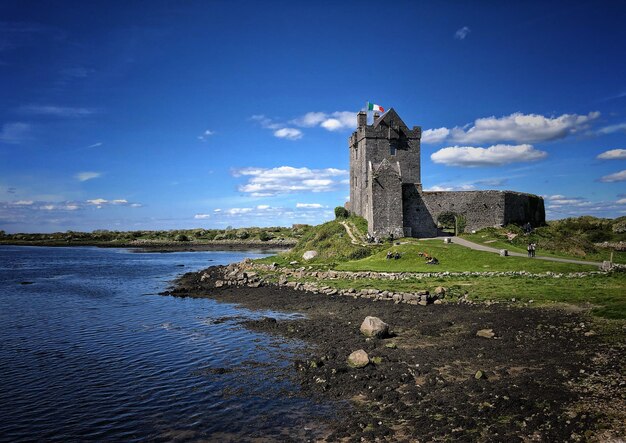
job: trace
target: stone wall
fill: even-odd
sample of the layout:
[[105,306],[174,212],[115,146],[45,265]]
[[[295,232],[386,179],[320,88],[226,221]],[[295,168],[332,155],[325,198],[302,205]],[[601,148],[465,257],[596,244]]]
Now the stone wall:
[[429,213],[435,224],[442,213],[449,212],[463,216],[466,222],[465,231],[478,230],[485,227],[501,226],[511,223],[523,224],[530,221],[533,226],[540,226],[545,224],[545,213],[543,199],[536,195],[507,191],[456,191],[454,192],[425,192],[421,194]]
[[411,184],[405,184],[402,186],[403,202],[403,215],[405,231],[405,236],[422,238],[427,237],[433,237],[437,235],[438,231],[436,223],[431,214],[422,197],[421,188],[419,185]]
[[477,230],[485,227],[500,226],[504,224],[505,220],[505,193],[501,191],[458,191],[456,192],[423,192],[422,197],[435,224],[438,218],[442,213],[449,212],[464,216],[466,222],[465,231]]
[[515,192],[507,191],[505,195],[505,224],[513,223],[522,225],[529,221],[534,227],[545,225],[545,211],[543,198],[535,195]]
[[397,165],[390,164],[387,160],[383,160],[383,162],[371,171],[372,179],[370,183],[371,209],[368,220],[369,233],[375,237],[385,237],[392,235],[397,238],[404,237],[402,206],[402,184],[397,169]]

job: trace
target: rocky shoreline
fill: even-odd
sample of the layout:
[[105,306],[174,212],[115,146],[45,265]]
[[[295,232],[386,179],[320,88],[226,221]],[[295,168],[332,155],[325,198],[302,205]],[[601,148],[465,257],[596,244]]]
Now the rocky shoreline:
[[[338,415],[327,441],[604,441],[625,436],[626,382],[620,369],[624,366],[624,339],[615,340],[608,330],[598,329],[586,313],[495,304],[491,305],[448,299],[445,287],[426,289],[417,293],[375,293],[325,288],[314,281],[292,282],[291,278],[313,279],[314,270],[301,268],[277,272],[276,266],[245,262],[183,275],[167,295],[183,297],[206,297],[221,301],[238,303],[250,309],[296,312],[305,314],[305,319],[280,321],[270,318],[244,322],[247,328],[309,343],[307,351],[293,360],[293,367],[281,375],[299,382],[303,393],[325,402],[337,402]],[[376,317],[388,325],[387,334],[367,336],[360,329],[366,317]],[[322,271],[318,278],[346,278],[343,274]],[[396,278],[377,273],[365,277]],[[577,278],[573,274],[557,278]]]

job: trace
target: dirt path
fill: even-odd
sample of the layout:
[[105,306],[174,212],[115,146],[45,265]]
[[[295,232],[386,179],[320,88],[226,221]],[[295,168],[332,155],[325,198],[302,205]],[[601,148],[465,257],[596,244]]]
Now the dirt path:
[[346,222],[343,221],[339,223],[345,228],[345,229],[347,233],[351,240],[351,243],[357,245],[366,246],[366,244],[361,240],[357,239],[357,238],[352,230],[352,227]]
[[[311,344],[280,376],[298,381],[304,394],[337,405],[337,417],[327,441],[468,441],[491,442],[556,441],[603,441],[624,436],[624,398],[621,391],[626,382],[620,371],[624,364],[624,343],[621,339],[608,343],[600,331],[591,332],[591,320],[586,313],[515,307],[503,304],[483,305],[456,303],[422,306],[379,302],[369,299],[314,294],[285,287],[214,287],[213,281],[221,275],[216,267],[203,272],[186,274],[169,295],[185,297],[204,297],[241,304],[249,309],[300,312],[307,317],[296,320],[263,319],[242,323],[245,327]],[[361,323],[368,314],[389,322],[393,335],[385,339],[368,339],[358,331]],[[361,369],[350,368],[346,361],[348,354],[359,349],[366,351],[373,363]],[[496,336],[490,339],[476,336],[480,329],[492,329]]]
[[[456,236],[452,238],[452,242],[456,244],[476,250],[496,253],[500,253],[500,249],[478,244]],[[578,260],[554,257],[536,256],[535,255],[534,259],[558,262],[566,263],[601,266],[603,263],[595,262]],[[527,254],[508,251],[509,256],[523,257],[527,257]]]

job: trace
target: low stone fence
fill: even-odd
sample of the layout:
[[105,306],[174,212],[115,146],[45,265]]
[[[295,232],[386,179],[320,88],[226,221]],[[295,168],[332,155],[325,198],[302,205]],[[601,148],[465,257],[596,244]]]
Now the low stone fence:
[[[418,305],[437,304],[442,302],[446,295],[447,289],[442,286],[435,288],[432,293],[428,290],[419,290],[408,292],[399,292],[369,288],[360,290],[355,288],[339,289],[331,287],[321,282],[321,280],[361,280],[365,279],[382,280],[418,280],[431,277],[474,277],[521,276],[535,278],[563,278],[567,279],[580,278],[595,275],[605,275],[606,272],[595,271],[568,273],[557,273],[549,272],[538,274],[524,271],[486,272],[445,272],[423,273],[408,273],[332,271],[318,271],[303,267],[297,269],[285,268],[280,267],[276,264],[259,264],[247,259],[239,263],[234,263],[224,267],[218,268],[219,277],[206,273],[201,276],[201,281],[212,280],[213,285],[218,288],[228,286],[241,286],[254,287],[267,286],[288,287],[298,290],[331,295],[338,295],[389,301]],[[467,302],[467,294],[460,299]]]

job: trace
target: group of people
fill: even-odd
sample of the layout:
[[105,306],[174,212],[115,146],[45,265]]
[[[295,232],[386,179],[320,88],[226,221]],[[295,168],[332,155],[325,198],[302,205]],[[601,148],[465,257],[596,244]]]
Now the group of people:
[[394,252],[388,251],[386,257],[387,260],[394,259],[400,259],[401,257],[400,253],[396,251],[397,252]]
[[418,256],[425,258],[426,264],[434,265],[438,265],[439,264],[439,260],[435,257],[431,256],[427,253],[423,252],[419,251],[421,252],[418,252]]
[[527,246],[528,257],[530,258],[535,257],[536,249],[536,243],[531,243],[529,242]]

